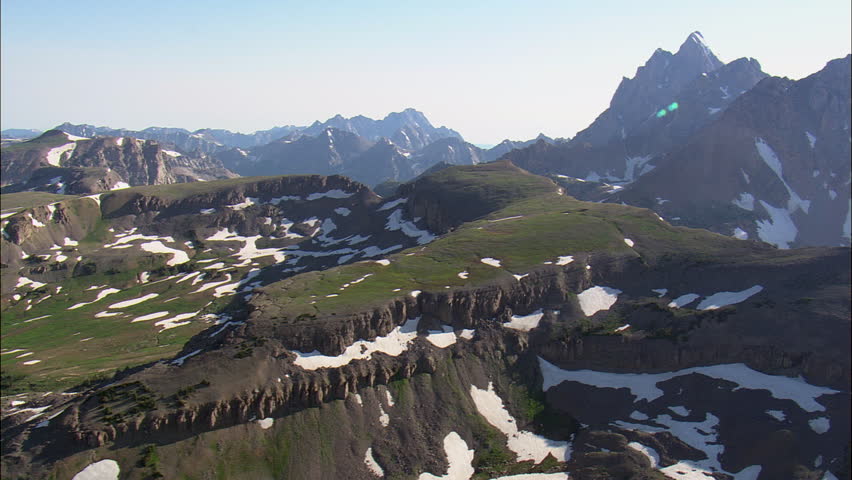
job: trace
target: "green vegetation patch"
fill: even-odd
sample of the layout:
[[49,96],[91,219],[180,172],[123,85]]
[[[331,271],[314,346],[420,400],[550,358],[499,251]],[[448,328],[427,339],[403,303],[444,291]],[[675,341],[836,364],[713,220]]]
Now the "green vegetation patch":
[[[693,262],[724,261],[753,257],[755,252],[768,250],[750,242],[741,242],[705,231],[671,226],[649,210],[612,204],[586,203],[557,193],[554,184],[545,178],[531,175],[509,165],[489,164],[484,166],[449,168],[416,181],[417,193],[422,185],[440,198],[461,191],[484,204],[502,204],[502,209],[484,212],[476,221],[468,222],[424,247],[416,247],[389,257],[390,266],[382,266],[374,262],[361,262],[324,271],[302,274],[266,287],[266,297],[273,304],[263,306],[273,317],[281,319],[311,319],[365,309],[411,293],[415,290],[437,292],[459,287],[473,287],[511,278],[510,274],[523,274],[548,262],[555,262],[558,256],[596,255],[600,254],[640,257],[647,263],[686,258]],[[487,257],[501,261],[499,269],[480,261]],[[370,275],[356,285],[351,282]],[[460,272],[467,272],[466,278],[459,277]],[[632,240],[633,247],[629,246],[626,239]]]
[[58,131],[53,131],[56,133],[50,134],[43,134],[38,137],[27,141],[10,144],[2,147],[2,153],[12,153],[23,152],[34,149],[49,149],[70,143],[67,136],[63,133]]
[[134,196],[141,195],[173,200],[183,199],[196,195],[201,195],[224,191],[240,186],[283,178],[284,176],[263,176],[259,177],[241,177],[205,182],[196,182],[162,185],[152,185],[135,187],[112,192],[103,197],[105,214],[114,206],[124,206],[128,200]]

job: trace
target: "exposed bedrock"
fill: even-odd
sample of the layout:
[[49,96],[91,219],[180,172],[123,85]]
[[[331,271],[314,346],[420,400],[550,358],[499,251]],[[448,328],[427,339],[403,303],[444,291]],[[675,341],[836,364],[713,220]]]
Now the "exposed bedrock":
[[[244,423],[253,418],[277,417],[345,397],[360,388],[385,384],[394,379],[435,372],[435,364],[449,357],[463,357],[486,363],[516,356],[527,358],[538,355],[566,369],[593,369],[624,372],[655,372],[726,363],[742,363],[771,375],[804,375],[809,382],[849,391],[849,356],[837,355],[849,337],[848,309],[830,316],[821,312],[789,314],[784,292],[769,292],[760,299],[716,310],[675,312],[664,306],[668,300],[624,295],[614,307],[588,320],[595,324],[611,312],[628,322],[658,321],[676,333],[667,338],[655,338],[643,332],[625,335],[582,335],[569,327],[584,319],[573,293],[612,278],[609,284],[627,289],[647,270],[637,259],[594,258],[592,270],[585,269],[585,260],[577,260],[566,268],[542,267],[519,282],[513,279],[472,289],[402,297],[364,312],[289,323],[267,320],[259,307],[252,312],[246,324],[229,331],[223,340],[208,340],[203,332],[188,344],[183,354],[196,349],[206,350],[181,368],[161,363],[121,381],[138,381],[151,387],[168,406],[114,425],[105,425],[100,419],[98,398],[94,395],[60,415],[57,427],[51,426],[51,435],[73,439],[75,445],[94,447],[109,441],[132,444],[145,441],[155,434],[158,441],[169,442],[207,431]],[[396,358],[381,354],[337,368],[308,371],[293,364],[292,350],[336,355],[359,339],[386,335],[395,327],[416,316],[462,328],[477,328],[474,341],[461,341],[445,349],[437,349],[421,339]],[[511,314],[526,314],[540,308],[561,310],[527,335],[500,326]],[[179,388],[198,384],[207,378],[213,386],[200,389],[182,406],[175,407],[172,398]],[[820,334],[824,346],[816,348],[813,340],[799,334],[806,327],[820,327],[832,335]],[[243,344],[255,345],[247,359],[233,355]],[[805,276],[806,264],[790,268],[790,274]],[[754,329],[762,331],[762,335],[749,334]]]

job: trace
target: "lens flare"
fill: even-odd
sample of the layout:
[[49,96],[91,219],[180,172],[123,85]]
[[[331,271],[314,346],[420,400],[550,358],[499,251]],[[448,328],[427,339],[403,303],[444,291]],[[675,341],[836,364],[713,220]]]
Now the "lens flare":
[[661,109],[656,113],[656,117],[659,118],[666,116],[667,112],[666,109]]
[[679,106],[677,102],[673,102],[667,107],[668,109],[668,111],[673,111],[679,108]]

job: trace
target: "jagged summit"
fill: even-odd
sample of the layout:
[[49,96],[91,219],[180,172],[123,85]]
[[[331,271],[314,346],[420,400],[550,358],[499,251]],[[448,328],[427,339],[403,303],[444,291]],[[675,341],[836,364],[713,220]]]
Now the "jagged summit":
[[675,57],[685,57],[689,58],[691,62],[698,62],[701,66],[703,73],[707,73],[721,67],[723,64],[710,49],[699,31],[695,31],[688,36],[675,55]]
[[686,42],[692,41],[699,44],[706,44],[703,36],[700,31],[693,31],[687,38]]
[[674,54],[662,48],[657,48],[645,63],[638,68],[633,78],[623,78],[612,98],[609,109],[602,114],[595,122],[576,136],[574,142],[586,143],[592,145],[602,145],[617,137],[627,135],[660,108],[667,105],[692,82],[699,76],[715,71],[724,65],[707,46],[703,36],[697,31],[690,34]]

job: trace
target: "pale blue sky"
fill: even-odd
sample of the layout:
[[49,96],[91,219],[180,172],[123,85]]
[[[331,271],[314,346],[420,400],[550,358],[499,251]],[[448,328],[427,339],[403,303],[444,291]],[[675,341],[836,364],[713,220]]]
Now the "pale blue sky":
[[284,1],[78,1],[2,0],[0,16],[1,128],[49,128],[65,121],[138,129],[156,125],[195,129],[209,127],[247,132],[287,124],[308,124],[340,113],[346,116],[361,114],[377,118],[410,106],[423,111],[434,124],[450,126],[474,143],[498,143],[502,138],[527,139],[541,132],[553,136],[572,136],[605,109],[622,76],[632,77],[657,47],[674,52],[692,31],[699,30],[718,57],[725,62],[744,56],[755,57],[769,74],[801,79],[850,52],[850,0],[647,1],[408,1],[296,2]]

